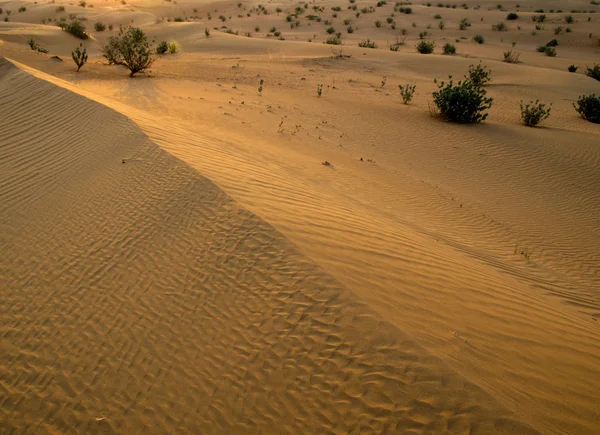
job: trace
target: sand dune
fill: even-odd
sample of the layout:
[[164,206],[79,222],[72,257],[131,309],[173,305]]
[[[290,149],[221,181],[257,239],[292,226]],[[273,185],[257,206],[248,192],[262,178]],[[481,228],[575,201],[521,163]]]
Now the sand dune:
[[[413,5],[414,15],[397,14],[398,29],[416,24],[399,54],[386,49],[398,33],[371,22],[388,17],[392,3],[353,21],[359,31],[344,36],[346,59],[333,59],[321,23],[288,30],[284,13],[239,18],[236,3],[97,5],[93,9],[66,6],[93,19],[117,24],[133,20],[157,40],[178,41],[182,52],[159,59],[148,76],[129,80],[124,70],[102,64],[98,51],[110,33],[95,32],[86,44],[92,58],[79,74],[70,63],[48,59],[53,54],[68,57],[75,39],[53,26],[40,25],[33,5],[19,23],[0,24],[0,53],[8,57],[0,73],[1,130],[0,173],[3,302],[2,341],[3,416],[9,432],[72,431],[246,433],[597,433],[600,429],[600,259],[597,248],[600,238],[600,130],[577,116],[571,105],[579,95],[597,92],[599,82],[565,68],[600,60],[589,32],[595,32],[597,16],[579,13],[571,34],[562,33],[556,59],[538,54],[534,47],[550,39],[566,13],[549,15],[546,28],[532,35],[534,9],[567,6],[529,4],[506,32],[492,32],[489,26],[507,16],[493,4],[468,10]],[[492,69],[493,80],[486,88],[495,101],[485,124],[474,126],[453,125],[433,120],[427,111],[435,78],[461,77],[479,57]],[[430,25],[437,44],[481,32],[487,43],[457,42],[460,56],[420,55],[413,52],[418,32]],[[542,129],[519,126],[519,100],[553,102],[553,113]],[[408,107],[399,103],[397,84],[416,83],[416,97]],[[192,6],[215,17],[174,24],[161,18],[190,15]],[[499,60],[515,40],[523,62],[512,66]],[[34,54],[24,45],[31,35],[52,51],[49,55]],[[321,14],[339,29],[350,10],[333,19],[330,3]],[[222,24],[241,33],[237,36],[216,30],[219,13],[233,16]],[[360,49],[355,43],[368,35],[383,47],[378,50]],[[270,26],[282,28],[286,41],[264,36]],[[474,23],[467,33],[455,28],[464,15]],[[592,9],[597,7],[573,0],[568,8]],[[435,13],[443,15],[447,29],[437,29]],[[262,96],[256,90],[259,78],[266,82]],[[324,85],[324,96],[316,97],[316,84]],[[258,22],[262,30],[245,38]]]

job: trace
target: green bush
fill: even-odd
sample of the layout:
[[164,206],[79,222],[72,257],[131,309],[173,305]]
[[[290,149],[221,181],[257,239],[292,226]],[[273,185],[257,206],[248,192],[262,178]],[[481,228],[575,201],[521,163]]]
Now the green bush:
[[434,103],[438,110],[441,118],[449,122],[466,123],[478,123],[483,121],[488,117],[486,111],[492,106],[493,98],[486,98],[486,91],[468,79],[459,82],[455,84],[450,75],[449,82],[444,82],[438,83],[437,79],[433,81],[438,85],[438,90],[433,92]]
[[446,43],[443,47],[443,54],[448,55],[452,55],[456,54],[456,49],[455,45],[448,43]]
[[342,43],[341,39],[335,36],[331,36],[333,37],[329,37],[324,43],[326,44],[333,45],[341,45]]
[[165,42],[163,39],[158,45],[156,49],[157,54],[161,55],[166,53],[169,49],[169,45],[166,40]]
[[573,64],[569,66],[568,69],[569,72],[574,73],[577,71],[578,67]]
[[596,80],[600,81],[600,64],[594,64],[594,66],[592,67],[586,67],[586,72],[585,74],[589,77],[593,78]]
[[405,85],[397,85],[399,86],[400,94],[402,98],[404,104],[409,104],[413,97],[416,87],[416,85],[413,85],[407,84]]
[[555,39],[552,40],[545,44],[548,47],[555,47],[559,45],[558,41]]
[[94,29],[99,32],[105,31],[106,29],[106,25],[101,22],[96,22],[94,25]]
[[546,119],[550,116],[551,106],[553,105],[547,106],[537,100],[534,102],[532,101],[524,106],[523,101],[520,102],[521,115],[521,119],[524,125],[529,126],[536,126],[542,121]]
[[375,25],[378,29],[379,28],[382,26],[382,22],[380,20],[376,20]]
[[576,103],[574,103],[575,110],[579,113],[582,118],[586,120],[596,124],[600,123],[600,97],[593,94],[590,95],[581,95]]
[[483,36],[481,35],[476,35],[473,39],[474,41],[480,44],[483,44],[485,41]]
[[517,13],[512,12],[507,15],[506,20],[517,20],[519,17]]
[[367,40],[363,40],[358,43],[358,46],[364,48],[371,48],[375,49],[379,47],[378,46],[375,42],[370,40],[371,39],[365,39]]
[[151,49],[150,45],[144,32],[139,28],[129,26],[120,28],[118,36],[110,37],[107,45],[103,48],[102,53],[104,57],[108,60],[109,64],[123,65],[130,70],[130,77],[133,77],[136,73],[144,71],[150,67],[155,59],[154,55],[155,51]]
[[546,17],[545,13],[540,15],[536,15],[532,16],[532,21],[535,22],[541,23],[545,21]]
[[557,53],[555,48],[546,46],[545,50],[544,51],[545,56],[554,57],[558,54]]
[[480,62],[477,66],[472,64],[469,66],[468,75],[467,79],[472,82],[475,86],[482,87],[487,83],[491,81],[491,71],[487,69],[487,67]]
[[85,40],[89,39],[90,35],[87,33],[85,25],[79,20],[74,20],[67,23],[60,23],[59,26],[65,31],[80,39]]
[[335,29],[336,28],[330,27],[325,31],[329,34],[334,34],[336,32]]
[[417,51],[422,54],[429,54],[433,53],[435,47],[435,43],[431,41],[427,41],[423,40],[417,43],[416,48]]

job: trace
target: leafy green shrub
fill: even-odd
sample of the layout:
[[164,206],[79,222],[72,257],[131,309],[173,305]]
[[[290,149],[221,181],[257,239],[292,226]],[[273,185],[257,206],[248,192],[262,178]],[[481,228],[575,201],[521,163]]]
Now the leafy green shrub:
[[371,39],[365,39],[367,40],[363,40],[358,43],[358,46],[364,48],[371,48],[375,49],[379,47],[378,46],[375,42],[370,40]]
[[556,35],[560,34],[563,30],[564,29],[560,26],[559,26],[554,29],[554,34]]
[[506,20],[517,20],[519,17],[517,13],[512,12],[507,15]]
[[574,73],[577,71],[578,67],[573,64],[569,66],[568,69],[569,72]]
[[590,122],[598,124],[600,123],[600,96],[596,96],[594,93],[589,95],[581,95],[577,101],[574,105],[575,109],[580,115],[584,119]]
[[334,45],[341,45],[342,43],[341,38],[340,40],[337,36],[334,36],[330,37],[324,42],[325,44]]
[[435,47],[435,43],[431,41],[427,41],[423,40],[418,42],[416,46],[416,50],[421,54],[429,54],[433,53]]
[[84,24],[79,20],[74,20],[67,23],[60,23],[59,25],[61,29],[69,33],[78,38],[83,40],[87,40],[90,36],[87,32]]
[[99,32],[105,31],[106,29],[106,25],[101,22],[96,22],[94,25],[94,29]]
[[547,47],[546,45],[541,45],[542,46],[538,46],[536,49],[537,52],[544,53]]
[[474,41],[480,44],[483,44],[485,41],[484,37],[481,35],[477,35],[473,37],[473,39]]
[[[520,53],[511,50],[508,51],[503,53],[504,57],[503,61],[509,63],[519,63],[519,61]],[[513,43],[513,47],[517,44]]]
[[376,20],[375,25],[378,29],[379,28],[382,26],[382,22],[380,20]]
[[80,72],[79,71],[83,65],[87,62],[88,58],[88,56],[85,47],[81,52],[82,44],[80,42],[80,46],[75,48],[72,52],[72,57],[77,66],[77,68],[76,72]]
[[163,39],[158,45],[156,49],[157,54],[161,55],[166,53],[169,49],[169,45],[166,40],[165,42]]
[[586,72],[585,74],[589,77],[593,78],[596,80],[600,81],[600,64],[594,64],[594,66],[592,67],[586,67]]
[[206,28],[205,28],[204,32],[206,37],[209,37],[210,35],[210,29]]
[[25,12],[27,8],[25,6],[21,6],[18,10],[19,13]]
[[552,40],[545,44],[548,47],[555,47],[559,45],[558,41],[555,39]]
[[521,115],[521,119],[524,125],[529,126],[536,126],[542,121],[546,119],[550,116],[551,109],[552,103],[549,107],[537,100],[534,102],[532,101],[524,106],[523,101],[520,102]]
[[455,45],[448,43],[446,43],[443,47],[443,54],[448,55],[452,55],[456,54],[456,49]]
[[336,28],[330,27],[325,31],[329,34],[332,34],[336,32],[335,29]]
[[486,92],[482,87],[478,86],[468,79],[459,82],[455,84],[450,75],[449,82],[444,82],[438,83],[437,79],[433,81],[438,85],[438,90],[433,92],[434,103],[438,110],[441,118],[449,122],[466,123],[478,123],[485,120],[488,114],[484,113],[492,106],[493,98],[486,98]]
[[149,68],[155,60],[154,54],[155,50],[152,50],[149,44],[145,33],[139,28],[129,26],[120,28],[119,35],[110,37],[107,44],[102,51],[103,56],[108,60],[109,64],[122,65],[126,67],[130,70],[130,77]]
[[402,98],[404,104],[409,104],[413,97],[416,87],[416,85],[413,85],[407,84],[405,85],[397,85],[399,86],[400,94]]
[[556,50],[555,48],[546,46],[545,51],[544,49],[544,54],[547,56],[551,57],[555,57],[557,55]]
[[491,81],[491,71],[487,69],[487,67],[480,62],[478,65],[470,64],[468,72],[468,80],[472,82],[475,86],[482,87],[487,83]]

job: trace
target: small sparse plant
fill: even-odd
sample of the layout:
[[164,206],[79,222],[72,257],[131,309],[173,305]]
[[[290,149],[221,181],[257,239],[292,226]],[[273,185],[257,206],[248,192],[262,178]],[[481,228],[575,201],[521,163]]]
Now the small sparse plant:
[[264,83],[264,79],[262,79],[259,81],[258,94],[261,95],[262,95],[263,87]]
[[65,7],[63,6],[59,6],[56,8],[56,12],[58,13],[65,12]]
[[18,10],[19,13],[25,12],[28,9],[24,6],[21,6]]
[[466,28],[471,26],[471,24],[467,18],[462,18],[459,24],[459,29],[462,30],[466,30]]
[[479,44],[483,44],[485,41],[484,37],[481,35],[477,35],[473,37],[473,40]]
[[548,106],[536,100],[524,105],[522,100],[520,103],[521,115],[521,119],[524,125],[529,126],[535,126],[546,119],[550,116],[552,104]]
[[89,38],[89,34],[87,33],[85,25],[79,20],[76,19],[68,23],[60,23],[59,26],[65,31],[80,39],[86,40]]
[[[76,72],[80,72],[79,71],[83,65],[87,62],[88,58],[88,57],[85,47],[84,49],[82,43],[80,43],[80,46],[75,48],[72,52],[72,57],[77,66],[77,68]],[[80,49],[83,48],[83,50]]]
[[560,26],[559,26],[554,29],[554,34],[556,35],[560,34],[563,30],[564,29]]
[[133,77],[136,73],[145,71],[151,66],[155,59],[156,50],[151,48],[146,36],[144,32],[139,28],[129,26],[120,28],[119,35],[110,37],[107,44],[102,51],[103,56],[108,60],[109,64],[121,65],[127,67],[130,71],[129,77]]
[[336,36],[334,36],[327,38],[327,39],[324,43],[324,44],[333,45],[341,45],[342,43],[341,39]]
[[491,72],[484,64],[483,66],[481,62],[476,65],[470,64],[468,72],[468,78],[475,86],[482,87],[487,83],[491,81]]
[[402,98],[404,104],[409,104],[412,99],[415,92],[416,86],[417,85],[413,85],[408,84],[404,85],[397,85],[399,86],[400,94]]
[[378,43],[377,45],[375,41],[371,41],[370,39],[365,39],[367,40],[363,40],[358,43],[358,46],[362,48],[370,48],[374,49],[378,48]]
[[376,20],[375,22],[375,26],[378,28],[380,28],[382,26],[382,22],[380,20]]
[[574,73],[577,71],[578,67],[573,64],[569,66],[568,69],[569,72]]
[[544,51],[545,56],[554,57],[558,54],[557,53],[555,48],[546,46],[545,50]]
[[168,49],[170,54],[175,54],[179,51],[179,47],[177,42],[173,42],[168,44]]
[[94,29],[99,32],[105,31],[106,29],[106,25],[101,22],[96,22],[94,25]]
[[323,86],[322,84],[318,84],[317,87],[317,93],[318,97],[321,97],[322,95]]
[[446,43],[443,47],[443,54],[448,55],[452,55],[456,54],[456,46],[452,44],[448,43]]
[[422,40],[418,42],[416,46],[416,50],[421,54],[429,54],[433,53],[435,47],[435,43],[432,41],[428,41]]
[[492,25],[492,30],[499,31],[507,31],[508,29],[508,28],[504,22],[500,22],[500,23]]
[[168,45],[167,41],[161,41],[158,45],[156,49],[157,54],[161,55],[166,53],[169,49],[169,43]]
[[434,103],[442,119],[450,122],[465,123],[478,123],[483,121],[488,117],[486,111],[492,106],[493,98],[486,98],[486,92],[482,87],[478,86],[468,79],[459,82],[455,84],[450,76],[448,82],[444,82],[438,83],[437,79],[433,81],[438,85],[438,90],[433,92]]
[[575,110],[579,113],[582,118],[588,121],[593,123],[600,124],[600,96],[596,96],[594,93],[589,95],[581,95],[578,99],[574,106]]
[[206,37],[209,37],[210,35],[210,29],[209,29],[205,27],[205,28],[204,32]]

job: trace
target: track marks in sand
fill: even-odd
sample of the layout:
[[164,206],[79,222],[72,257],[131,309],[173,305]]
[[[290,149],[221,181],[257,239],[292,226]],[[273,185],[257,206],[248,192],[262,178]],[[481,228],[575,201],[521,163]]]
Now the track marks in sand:
[[[378,320],[366,306],[354,300],[339,283],[305,258],[270,225],[243,209],[209,181],[150,142],[133,123],[106,108],[2,63],[0,128],[11,139],[2,141],[0,164],[12,171],[0,171],[2,231],[0,376],[2,380],[1,426],[8,433],[185,431],[201,433],[388,433],[447,432],[457,433],[532,432],[479,388],[465,381],[391,325]],[[81,127],[91,120],[98,126],[97,134],[81,135]],[[45,134],[39,134],[34,121],[43,115]]]

